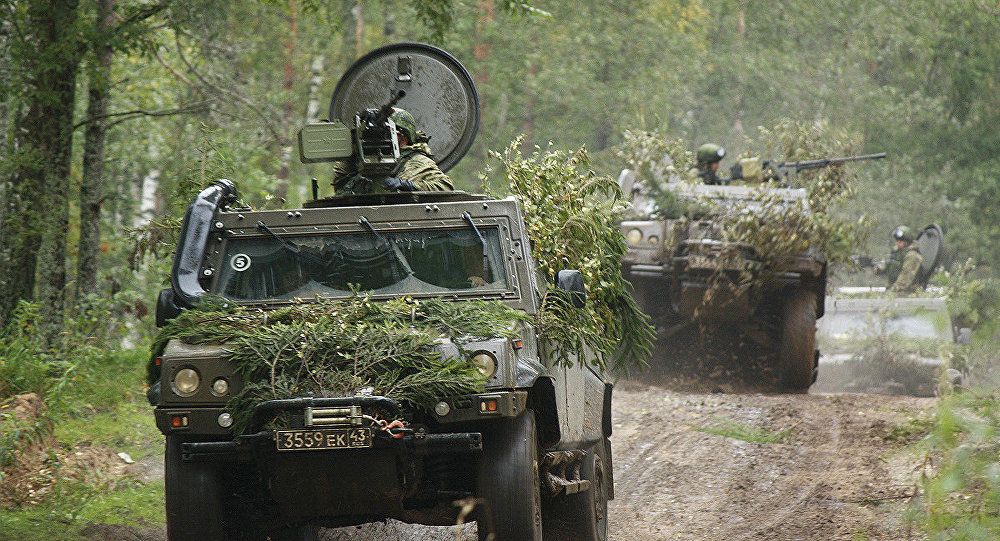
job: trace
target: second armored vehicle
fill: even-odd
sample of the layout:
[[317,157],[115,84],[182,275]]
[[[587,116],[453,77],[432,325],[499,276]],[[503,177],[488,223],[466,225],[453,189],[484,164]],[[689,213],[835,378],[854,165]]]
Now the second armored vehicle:
[[[723,212],[753,212],[759,188],[747,186],[687,184],[677,182],[669,186],[678,200],[705,204],[709,211],[698,216],[666,219],[622,221],[621,229],[629,246],[622,271],[634,287],[634,296],[664,335],[695,325],[733,329],[757,345],[756,351],[768,352],[783,389],[804,392],[815,381],[818,353],[815,344],[816,320],[824,314],[827,276],[826,258],[813,246],[800,253],[786,254],[776,260],[766,261],[747,243],[727,241],[717,214]],[[768,188],[767,195],[774,204],[796,204],[808,197],[804,189]]]

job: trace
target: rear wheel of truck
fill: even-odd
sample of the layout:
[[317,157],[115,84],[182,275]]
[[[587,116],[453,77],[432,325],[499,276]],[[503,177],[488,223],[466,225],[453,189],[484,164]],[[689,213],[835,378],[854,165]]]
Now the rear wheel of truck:
[[205,462],[183,462],[182,457],[182,441],[181,436],[169,433],[166,437],[165,456],[165,498],[167,537],[171,541],[179,541],[215,539],[223,540],[231,538],[224,525],[224,480],[221,468],[216,464]]
[[489,534],[494,531],[496,541],[541,541],[542,537],[539,456],[534,412],[528,409],[515,418],[506,418],[498,420],[495,427],[484,434],[483,451],[478,468],[478,497],[483,500],[477,518],[480,541],[490,539]]
[[781,382],[784,389],[793,392],[805,392],[815,380],[817,361],[815,346],[817,301],[814,292],[800,289],[794,291],[786,298],[783,308],[780,343],[778,357]]
[[607,537],[607,513],[610,476],[607,471],[611,466],[607,459],[607,454],[604,440],[592,446],[587,452],[580,469],[580,478],[591,482],[589,489],[580,493],[556,497],[545,510],[544,534],[546,540],[557,541],[567,539],[586,541],[605,541]]

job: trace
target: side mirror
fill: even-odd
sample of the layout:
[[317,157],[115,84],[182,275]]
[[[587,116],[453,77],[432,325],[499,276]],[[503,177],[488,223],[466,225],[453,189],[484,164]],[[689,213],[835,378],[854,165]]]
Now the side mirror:
[[559,270],[556,276],[556,287],[561,290],[566,291],[573,306],[577,308],[584,308],[586,301],[586,292],[583,277],[581,272],[577,270]]
[[156,307],[155,320],[157,328],[162,328],[171,320],[178,316],[182,310],[174,301],[174,292],[172,288],[167,288],[160,291],[158,298]]

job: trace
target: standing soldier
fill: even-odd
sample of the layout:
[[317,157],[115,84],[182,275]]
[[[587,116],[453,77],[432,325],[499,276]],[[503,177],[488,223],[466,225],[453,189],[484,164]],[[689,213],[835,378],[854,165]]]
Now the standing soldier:
[[896,228],[892,233],[892,237],[895,241],[895,247],[889,257],[884,263],[875,265],[874,269],[877,274],[886,274],[889,284],[889,291],[900,293],[912,293],[918,288],[917,277],[923,262],[923,258],[915,241],[915,236],[913,230],[907,226],[903,225]]
[[354,163],[349,161],[344,161],[335,165],[334,176],[334,185],[339,193],[367,193],[372,191],[374,181],[381,180],[381,189],[375,191],[449,191],[454,189],[450,178],[439,168],[427,143],[429,139],[424,132],[416,129],[415,119],[408,111],[398,108],[394,108],[390,118],[396,126],[400,157],[396,167],[388,177],[383,179],[368,179],[358,175]]
[[696,156],[697,161],[696,172],[697,176],[706,184],[711,185],[719,185],[725,183],[716,175],[721,161],[725,155],[725,150],[718,144],[707,143],[700,146],[697,151]]

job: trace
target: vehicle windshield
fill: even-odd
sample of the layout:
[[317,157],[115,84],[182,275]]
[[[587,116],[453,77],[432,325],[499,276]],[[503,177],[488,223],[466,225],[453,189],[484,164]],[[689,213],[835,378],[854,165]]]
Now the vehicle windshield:
[[503,261],[498,227],[479,226],[481,238],[473,228],[379,232],[367,231],[299,236],[238,238],[229,240],[220,276],[214,288],[215,293],[235,301],[261,301],[319,297],[342,297],[352,295],[352,290],[375,295],[436,295],[470,293],[479,295],[504,292],[510,288]]

